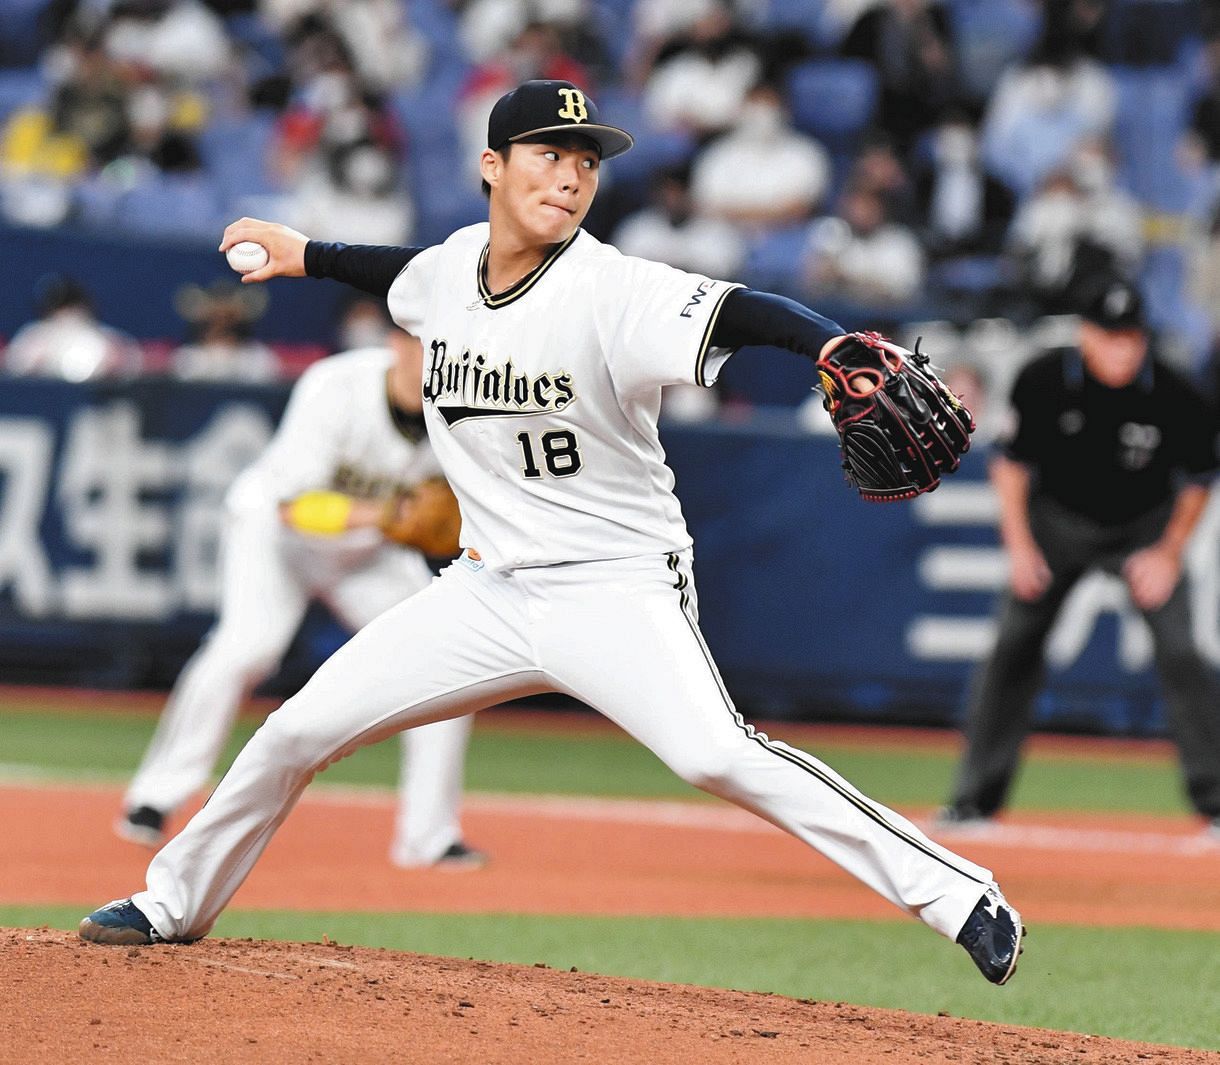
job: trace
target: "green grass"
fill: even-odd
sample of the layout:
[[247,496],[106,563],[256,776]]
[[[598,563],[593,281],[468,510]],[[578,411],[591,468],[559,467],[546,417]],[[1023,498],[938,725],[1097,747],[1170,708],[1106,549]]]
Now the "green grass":
[[[495,727],[493,717],[489,727],[476,727],[467,766],[467,787],[478,791],[644,797],[693,797],[697,795],[645,749],[622,735],[565,734],[544,729],[533,731]],[[58,714],[50,710],[15,711],[0,706],[0,763],[71,777],[89,775],[123,781],[134,769],[153,729],[149,714],[116,712]],[[1014,809],[1181,813],[1186,809],[1174,767],[1158,762],[1071,760],[1062,758],[1030,757],[1014,791]],[[868,794],[885,803],[900,806],[929,806],[945,801],[955,762],[950,753],[904,749],[891,743],[872,746],[826,744],[812,751]],[[393,741],[365,749],[328,769],[320,779],[331,784],[392,786],[397,776],[398,744]],[[226,766],[254,729],[249,722],[241,722],[221,766]]]
[[[325,934],[333,941],[444,955],[570,968],[621,976],[775,992],[794,997],[840,1001],[1087,1033],[1220,1050],[1220,1014],[1215,1007],[1215,992],[1220,983],[1220,934],[1120,929],[1086,929],[1039,925],[1029,940],[1018,977],[1002,990],[983,983],[964,953],[916,924],[816,920],[309,913],[231,911],[220,918],[216,935],[317,942]],[[0,925],[73,928],[87,907],[0,907]]]
[[[1001,991],[983,983],[963,953],[915,924],[801,920],[312,913],[232,911],[222,916],[217,935],[312,941],[333,940],[444,955],[532,963],[643,978],[778,992],[796,997],[853,1002],[1220,1050],[1220,1016],[1213,999],[1220,982],[1220,935],[1131,929],[1081,929],[1039,925],[1030,940],[1018,979]],[[697,797],[646,750],[619,734],[571,733],[497,725],[494,716],[474,732],[467,772],[468,787],[479,791],[658,797]],[[155,723],[148,713],[108,711],[59,713],[44,707],[21,710],[0,705],[0,764],[67,779],[125,780],[138,762]],[[1175,767],[1166,763],[1036,756],[1029,758],[1014,797],[1014,809],[1184,813]],[[814,752],[875,798],[896,806],[928,806],[944,801],[955,766],[952,754],[885,743],[819,745]],[[363,751],[327,770],[321,780],[335,784],[391,786],[397,776],[398,744],[391,741]],[[0,925],[73,927],[96,898],[78,907],[0,906]],[[243,721],[228,750],[226,765],[254,728]]]

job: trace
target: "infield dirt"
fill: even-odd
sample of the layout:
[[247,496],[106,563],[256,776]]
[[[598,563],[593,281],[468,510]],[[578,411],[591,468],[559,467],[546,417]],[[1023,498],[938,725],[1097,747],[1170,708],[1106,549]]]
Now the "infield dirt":
[[1091,1065],[1142,1062],[1163,1065],[1215,1062],[1217,1056],[1206,1052],[1034,1029],[744,993],[333,945],[211,940],[191,945],[120,948],[87,945],[61,931],[0,929],[0,1060],[36,1065],[69,1062],[163,1063],[190,1062],[261,1063],[481,1063],[511,1065],[577,1062],[706,1065],[808,1061],[826,1065],[912,1061],[924,1065]]

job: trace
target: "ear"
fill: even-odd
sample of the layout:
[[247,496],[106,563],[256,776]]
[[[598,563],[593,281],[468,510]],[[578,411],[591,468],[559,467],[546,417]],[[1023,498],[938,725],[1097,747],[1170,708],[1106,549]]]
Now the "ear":
[[488,147],[482,151],[480,159],[480,169],[483,180],[487,182],[489,186],[495,187],[499,181],[504,165],[502,155]]

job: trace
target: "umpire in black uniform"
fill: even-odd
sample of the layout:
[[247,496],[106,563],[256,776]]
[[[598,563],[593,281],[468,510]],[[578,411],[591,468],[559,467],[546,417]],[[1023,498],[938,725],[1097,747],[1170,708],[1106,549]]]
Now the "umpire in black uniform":
[[1151,353],[1138,292],[1121,278],[1109,277],[1084,294],[1077,349],[1057,349],[1032,361],[1019,375],[1012,391],[1012,421],[989,470],[1000,504],[1000,533],[1011,563],[1010,587],[1000,609],[996,646],[974,681],[966,729],[967,746],[950,805],[940,812],[942,828],[989,819],[1004,806],[1044,673],[1043,646],[1069,591],[1085,573],[1096,567],[1123,576],[1133,602],[1151,627],[1170,728],[1177,745],[1191,803],[1220,833],[1220,709],[1213,677],[1192,642],[1188,582],[1182,572],[1182,554],[1204,508],[1217,459],[1215,414],[1181,377]]

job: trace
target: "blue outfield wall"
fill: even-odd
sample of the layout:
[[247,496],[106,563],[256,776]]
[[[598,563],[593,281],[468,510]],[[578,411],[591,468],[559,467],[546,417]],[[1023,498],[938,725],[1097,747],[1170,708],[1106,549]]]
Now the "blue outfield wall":
[[[703,629],[736,701],[751,716],[947,722],[956,718],[971,669],[988,644],[994,597],[1004,578],[983,454],[971,453],[961,471],[937,491],[910,504],[866,505],[842,482],[834,440],[802,432],[788,411],[774,410],[728,426],[667,425],[663,435],[696,544],[695,567]],[[219,503],[230,480],[266,445],[288,389],[190,385],[152,379],[128,384],[80,386],[56,382],[0,380],[0,680],[116,686],[167,686],[207,628],[215,605]],[[1038,707],[1041,721],[1063,727],[1152,735],[1163,728],[1147,634],[1116,582],[1100,576],[1085,582],[1070,602],[1050,644],[1053,682]],[[1212,504],[1192,553],[1199,641],[1212,663],[1220,663],[1220,514]],[[291,691],[344,636],[321,612],[310,617],[271,689]]]
[[[5,298],[0,301],[0,337],[12,337],[21,326],[36,317],[40,280],[55,275],[72,276],[87,287],[103,322],[141,339],[183,340],[189,329],[175,307],[175,294],[185,285],[237,280],[217,248],[222,232],[216,232],[216,244],[202,245],[198,242],[143,239],[65,228],[43,230],[0,225],[0,275],[6,279]],[[327,343],[332,337],[342,306],[351,299],[353,290],[333,281],[310,280],[306,282],[277,279],[264,286],[268,297],[266,311],[253,328],[255,336],[265,341],[304,344]]]

